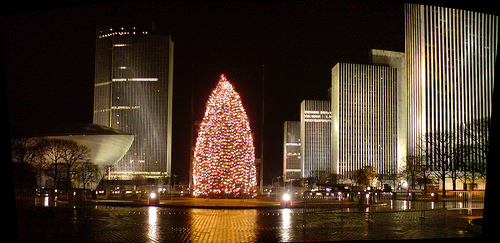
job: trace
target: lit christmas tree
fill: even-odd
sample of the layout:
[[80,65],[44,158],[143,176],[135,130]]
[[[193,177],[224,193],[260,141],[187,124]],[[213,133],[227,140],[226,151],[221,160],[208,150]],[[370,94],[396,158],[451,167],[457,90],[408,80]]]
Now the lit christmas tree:
[[241,102],[241,98],[223,74],[222,74],[216,88],[211,94],[207,103],[205,114],[199,130],[194,154],[193,169],[193,196],[204,196],[221,195],[234,196],[243,195],[252,197],[256,195],[256,169],[254,164],[255,158],[255,150],[253,144],[253,140],[248,119],[245,111]]

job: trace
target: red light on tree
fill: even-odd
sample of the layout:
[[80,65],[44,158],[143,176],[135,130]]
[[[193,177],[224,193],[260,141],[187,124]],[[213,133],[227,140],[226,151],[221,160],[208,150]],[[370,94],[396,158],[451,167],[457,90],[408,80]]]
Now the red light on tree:
[[235,196],[243,195],[247,196],[256,196],[256,169],[254,164],[255,158],[255,150],[253,144],[253,140],[247,115],[243,107],[240,96],[222,73],[216,88],[211,94],[207,102],[205,114],[199,130],[194,154],[193,169],[193,196],[200,196],[222,195]]

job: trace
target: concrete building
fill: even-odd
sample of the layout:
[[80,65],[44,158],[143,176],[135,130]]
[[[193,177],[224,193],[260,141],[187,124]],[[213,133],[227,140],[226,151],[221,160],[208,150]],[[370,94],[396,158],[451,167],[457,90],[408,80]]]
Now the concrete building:
[[[100,171],[108,176],[108,171],[105,171],[106,168],[118,162],[125,154],[129,149],[134,140],[134,135],[112,128],[94,124],[67,124],[66,126],[52,130],[51,132],[37,135],[31,139],[45,138],[48,139],[62,139],[75,141],[80,145],[87,147],[90,151],[89,161],[97,165],[98,165]],[[44,175],[43,178],[44,178],[39,186],[52,187],[54,182],[48,176]],[[89,182],[91,184],[90,188],[95,188],[96,184]]]
[[331,144],[331,112],[330,101],[320,100],[304,100],[301,104],[300,138],[301,144],[301,161],[302,177],[319,177],[324,174],[329,174],[334,172],[334,167],[332,163]]
[[284,142],[283,149],[284,147],[283,162],[283,169],[284,181],[287,182],[291,180],[300,179],[301,175],[301,154],[300,125],[301,125],[300,121],[286,121],[284,124]]
[[405,162],[405,158],[407,154],[407,122],[408,124],[407,115],[407,91],[406,68],[406,58],[405,53],[386,50],[371,49],[370,54],[370,60],[373,65],[391,67],[397,69],[396,96],[397,98],[396,116],[397,114],[397,157],[398,171],[402,169],[406,163]]
[[374,166],[380,174],[389,175],[396,174],[398,167],[397,153],[398,149],[397,136],[398,127],[397,118],[397,107],[398,103],[397,90],[397,69],[391,67],[359,64],[339,63],[332,68],[331,111],[332,120],[331,127],[331,133],[333,168],[334,172],[349,178],[351,173],[366,166]]
[[97,29],[96,38],[96,53],[94,103],[94,123],[114,128],[135,135],[135,139],[128,152],[115,164],[111,174],[121,179],[129,179],[135,175],[142,175],[146,177],[170,176],[171,166],[172,106],[173,76],[173,51],[174,45],[169,35],[156,33],[153,29],[134,27],[103,27]]
[[408,154],[415,154],[426,144],[421,144],[423,134],[434,132],[440,132],[451,131],[464,124],[473,120],[491,116],[493,88],[498,39],[498,17],[491,15],[475,12],[449,8],[412,4],[405,4],[405,51],[406,55],[408,90],[407,96],[408,108],[408,142],[407,146]]
[[123,157],[130,147],[134,139],[134,135],[112,128],[93,124],[83,124],[85,125],[74,127],[63,131],[59,131],[39,136],[51,139],[61,139],[72,140],[90,149],[90,161],[98,165],[103,169],[107,166],[111,166],[117,162]]

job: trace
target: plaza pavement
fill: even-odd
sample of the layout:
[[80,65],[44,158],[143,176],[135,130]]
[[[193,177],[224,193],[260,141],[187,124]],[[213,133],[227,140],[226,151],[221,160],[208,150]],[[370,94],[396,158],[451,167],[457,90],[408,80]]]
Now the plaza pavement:
[[[160,204],[155,206],[178,208],[211,208],[215,209],[219,208],[238,209],[276,208],[283,208],[282,203],[277,198],[269,197],[247,198],[243,199],[203,198],[194,198],[187,196],[182,197],[173,197],[175,198],[165,197],[160,200]],[[146,199],[139,200],[135,199],[93,199],[92,203],[99,205],[120,206],[144,206],[149,205]],[[334,206],[339,205],[345,206],[358,204],[355,202],[341,202],[334,200],[321,201],[321,206],[328,205]],[[286,208],[302,208],[303,204],[302,199],[296,199]],[[310,202],[309,207],[314,207],[315,204],[311,203]]]
[[21,239],[77,241],[134,242],[266,242],[329,241],[407,239],[454,238],[474,237],[479,234],[467,231],[467,219],[461,218],[464,212],[443,210],[427,211],[423,220],[419,211],[407,211],[370,213],[358,212],[345,213],[319,212],[305,213],[300,209],[286,209],[268,208],[246,209],[175,208],[142,206],[138,207],[95,205],[88,208],[57,210],[28,210],[18,213],[18,234]]
[[[242,209],[249,208],[247,209],[256,208],[280,208],[280,202],[273,198],[258,198],[236,199],[199,198],[183,197],[174,197],[173,199],[167,198],[160,200],[160,204],[156,206],[162,207],[185,208],[225,208],[236,209],[240,208]],[[92,202],[99,205],[128,206],[145,206],[149,204],[146,199],[140,200],[114,199],[94,199]]]

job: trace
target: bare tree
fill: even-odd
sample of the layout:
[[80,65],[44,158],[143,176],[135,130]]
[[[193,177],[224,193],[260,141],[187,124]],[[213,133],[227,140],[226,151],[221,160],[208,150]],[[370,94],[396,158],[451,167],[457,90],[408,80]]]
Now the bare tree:
[[89,161],[85,161],[83,162],[78,162],[75,166],[74,172],[77,179],[83,184],[83,188],[85,189],[87,184],[90,182],[98,182],[100,178],[100,173],[98,165]]
[[476,155],[486,161],[489,150],[489,128],[491,124],[491,119],[488,117],[481,119],[477,119],[465,124],[461,127],[460,132],[464,134],[464,139],[466,139],[467,144],[469,144],[477,149],[476,151]]
[[41,158],[44,152],[43,138],[17,138],[11,140],[11,144],[12,162],[17,163],[24,164],[31,168],[35,174],[38,180],[38,184],[41,185],[42,173],[46,169],[47,165]]
[[37,155],[38,139],[22,138],[11,139],[11,146],[12,158],[13,162],[18,163],[26,163],[31,164],[35,159]]
[[443,195],[446,195],[445,182],[447,176],[451,168],[451,160],[453,159],[453,155],[455,143],[455,138],[453,132],[432,132],[424,135],[423,140],[426,146],[424,150],[426,157],[428,158],[430,169],[436,176],[436,177],[440,178],[443,184],[442,189]]
[[49,165],[46,168],[45,172],[49,177],[53,178],[53,187],[57,189],[58,185],[59,175],[61,171],[61,167],[60,165],[65,154],[66,149],[64,145],[67,140],[59,139],[45,139],[41,141],[44,148],[43,152],[43,161]]
[[487,158],[489,151],[489,131],[491,123],[491,120],[488,116],[487,118],[479,119],[473,121],[466,124],[462,127],[461,131],[464,135],[465,142],[468,146],[468,152],[465,156],[466,160],[464,164],[464,170],[468,172],[466,174],[470,175],[473,182],[474,183],[475,178],[486,178],[486,164]]
[[481,156],[477,156],[478,152],[476,146],[468,145],[463,145],[464,148],[462,156],[463,161],[460,168],[461,172],[459,174],[459,178],[463,183],[467,183],[469,177],[474,185],[476,178],[486,178],[486,161]]
[[467,161],[469,159],[472,147],[463,143],[462,139],[460,139],[455,145],[453,148],[452,154],[450,162],[450,170],[449,175],[452,180],[453,186],[453,190],[456,190],[456,180],[461,178],[461,177],[465,175],[464,171],[468,170]]
[[423,150],[429,159],[430,164],[430,168],[435,175],[443,181],[443,195],[445,195],[445,180],[447,176],[452,179],[453,186],[453,190],[456,190],[456,180],[462,178],[466,182],[469,175],[474,179],[478,177],[486,177],[486,161],[489,150],[489,134],[490,118],[479,119],[466,123],[452,131],[442,132],[428,133],[423,136],[425,147]]
[[78,162],[88,161],[90,157],[90,150],[86,147],[77,143],[77,142],[71,140],[61,139],[45,139],[43,141],[45,149],[44,150],[44,158],[50,165],[47,171],[47,175],[48,175],[54,179],[54,188],[57,188],[60,183],[61,177],[63,172],[66,172],[66,185],[68,189],[70,186],[71,174],[70,172],[72,167]]
[[70,142],[66,144],[67,148],[66,152],[67,150],[66,156],[62,159],[65,163],[66,173],[66,188],[70,189],[71,185],[71,179],[72,175],[71,171],[74,166],[79,162],[83,163],[85,162],[89,162],[90,160],[90,149],[83,145],[81,145],[76,142],[71,140],[66,140]]
[[420,155],[407,155],[404,159],[406,163],[405,164],[400,173],[405,177],[408,182],[410,182],[410,187],[411,189],[415,189],[415,181],[416,183],[418,177],[420,176],[422,168],[422,164],[424,163],[424,157]]

